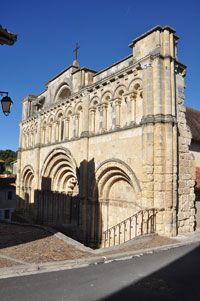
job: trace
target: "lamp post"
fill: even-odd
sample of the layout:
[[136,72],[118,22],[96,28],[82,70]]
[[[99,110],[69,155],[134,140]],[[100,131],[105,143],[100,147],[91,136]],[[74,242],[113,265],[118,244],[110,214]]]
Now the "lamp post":
[[8,97],[8,92],[6,92],[0,91],[1,97],[4,93],[5,94],[7,95],[5,96],[1,99],[2,110],[6,117],[7,116],[8,116],[11,110],[11,109],[13,102],[9,96]]

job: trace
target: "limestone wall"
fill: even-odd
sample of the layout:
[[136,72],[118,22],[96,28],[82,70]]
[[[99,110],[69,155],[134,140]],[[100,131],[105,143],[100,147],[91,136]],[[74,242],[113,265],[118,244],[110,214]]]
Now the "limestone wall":
[[184,79],[185,74],[182,68],[177,70],[176,79],[177,108],[178,129],[179,133],[178,138],[178,150],[179,154],[178,169],[179,174],[178,189],[178,213],[177,217],[178,221],[178,232],[189,232],[194,231],[195,223],[195,208],[194,204],[195,198],[194,190],[195,178],[195,162],[193,154],[189,151],[189,147],[191,142],[191,133],[190,129],[186,124],[184,100],[184,86],[185,88]]

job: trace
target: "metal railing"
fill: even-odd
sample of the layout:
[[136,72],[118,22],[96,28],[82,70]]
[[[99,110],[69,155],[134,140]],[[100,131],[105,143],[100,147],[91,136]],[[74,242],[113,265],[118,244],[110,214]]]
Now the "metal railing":
[[156,214],[158,210],[154,208],[150,208],[152,209],[145,209],[140,211],[128,218],[119,223],[103,232],[104,247],[108,247],[118,245],[125,242],[130,240],[138,236],[141,236],[145,234],[155,233],[156,231]]

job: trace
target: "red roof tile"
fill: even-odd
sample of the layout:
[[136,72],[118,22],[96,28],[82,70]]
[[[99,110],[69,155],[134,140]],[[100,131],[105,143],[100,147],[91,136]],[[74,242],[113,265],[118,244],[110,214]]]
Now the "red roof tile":
[[186,108],[186,118],[187,124],[190,128],[192,135],[192,139],[200,142],[200,111],[187,107]]

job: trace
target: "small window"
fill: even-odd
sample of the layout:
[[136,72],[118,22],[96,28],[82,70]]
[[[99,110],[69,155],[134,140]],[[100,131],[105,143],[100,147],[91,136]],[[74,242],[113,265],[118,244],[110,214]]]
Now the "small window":
[[64,121],[62,121],[61,124],[61,140],[65,139],[64,138]]
[[6,209],[4,212],[4,219],[9,219],[10,217],[10,213],[9,209]]
[[12,191],[8,191],[8,200],[12,200],[13,196]]

